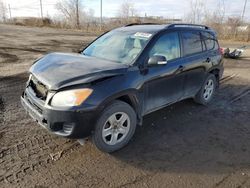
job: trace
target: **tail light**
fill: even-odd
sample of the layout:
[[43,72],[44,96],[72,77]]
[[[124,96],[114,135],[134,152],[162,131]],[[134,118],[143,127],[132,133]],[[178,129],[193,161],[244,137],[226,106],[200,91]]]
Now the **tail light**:
[[219,50],[220,54],[223,55],[224,53],[224,49],[220,47]]

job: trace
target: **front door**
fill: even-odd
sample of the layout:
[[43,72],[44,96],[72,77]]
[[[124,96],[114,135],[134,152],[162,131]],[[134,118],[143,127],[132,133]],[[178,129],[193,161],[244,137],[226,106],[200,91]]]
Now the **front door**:
[[183,88],[184,76],[183,72],[182,61],[180,57],[180,43],[179,36],[177,32],[173,32],[171,33],[167,33],[162,35],[154,44],[149,52],[149,58],[156,55],[165,56],[167,60],[167,64],[164,65],[148,66],[148,73],[144,76],[146,92],[145,91],[144,110],[145,114],[158,109],[168,104],[173,103],[177,101],[182,97],[183,93]]

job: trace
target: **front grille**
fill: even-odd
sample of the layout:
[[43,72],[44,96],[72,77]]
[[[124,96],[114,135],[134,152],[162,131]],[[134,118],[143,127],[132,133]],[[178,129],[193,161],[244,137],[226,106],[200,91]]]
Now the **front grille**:
[[40,114],[42,114],[42,109],[37,105],[33,103],[27,98],[26,99],[30,105],[32,105],[35,110]]
[[32,76],[30,80],[29,85],[32,89],[34,92],[37,98],[41,99],[42,100],[46,100],[47,95],[48,91],[47,87],[42,83],[39,81],[33,76]]

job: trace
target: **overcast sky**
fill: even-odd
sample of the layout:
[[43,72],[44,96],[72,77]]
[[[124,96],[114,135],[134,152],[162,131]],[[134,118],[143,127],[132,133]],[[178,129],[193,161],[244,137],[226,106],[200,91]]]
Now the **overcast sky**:
[[[146,12],[147,16],[162,16],[170,18],[182,18],[186,15],[189,10],[189,0],[130,0],[129,2],[133,3],[137,11],[137,15],[144,16]],[[12,16],[33,16],[40,17],[40,0],[3,0],[7,5],[9,4],[11,8]],[[244,5],[245,0],[224,0],[225,4],[226,11],[226,15],[233,16],[241,16]],[[123,0],[103,0],[103,15],[107,17],[117,16],[119,13],[119,8]],[[54,6],[58,0],[42,0],[43,4],[43,10],[44,15],[54,16],[58,14]],[[100,0],[81,0],[86,10],[93,9],[95,13],[95,16],[100,16]],[[212,11],[216,9],[219,1],[223,2],[223,0],[207,0],[206,5],[207,9]],[[250,22],[250,0],[248,1],[245,14],[245,18]]]

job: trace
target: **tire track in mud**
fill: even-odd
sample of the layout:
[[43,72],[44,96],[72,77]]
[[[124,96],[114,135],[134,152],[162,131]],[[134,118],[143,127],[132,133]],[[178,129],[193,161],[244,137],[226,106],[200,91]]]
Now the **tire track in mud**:
[[13,63],[18,61],[20,59],[15,55],[3,52],[0,52],[0,58],[1,56],[0,61],[0,63]]
[[[250,87],[246,84],[240,85],[234,84],[235,80],[237,82],[241,79],[237,73],[233,73],[235,74],[227,75],[220,79],[220,87],[218,91],[217,92],[218,96],[216,97],[221,99],[218,101],[215,96],[215,100],[218,105],[215,105],[220,107],[225,106],[229,106],[235,102],[236,102],[242,98],[245,97],[250,94]],[[236,88],[231,88],[236,86],[240,86]],[[225,93],[228,93],[226,96]]]
[[5,132],[1,130],[2,125],[4,121],[4,105],[2,97],[0,95],[0,139],[3,137],[4,133]]
[[[45,53],[48,51],[44,50],[31,48],[26,47],[20,48],[14,47],[16,48],[12,47],[0,47],[0,49],[6,50],[10,50],[23,51],[27,52],[40,53]],[[0,51],[0,55],[5,55],[7,57],[14,57],[14,55],[17,59],[18,60],[17,56],[12,54],[2,53]],[[8,60],[8,62],[13,63],[13,61]]]
[[48,156],[44,155],[46,156],[41,155],[41,153],[47,153],[45,152],[48,148],[49,147],[45,145],[51,140],[46,140],[42,135],[39,139],[35,138],[28,140],[22,141],[15,145],[2,148],[1,147],[0,154],[0,163],[3,168],[5,171],[1,174],[0,175],[0,182],[11,183],[17,182],[22,179],[25,175],[30,174],[32,171],[37,170],[42,166],[43,166],[51,162]]
[[[0,184],[5,183],[9,184],[16,183],[24,177],[29,174],[52,162],[48,154],[60,145],[56,142],[59,140],[53,138],[52,135],[47,134],[41,130],[36,131],[36,128],[26,116],[20,105],[19,100],[22,90],[24,84],[27,79],[28,73],[22,73],[18,74],[0,78],[0,89],[1,93],[0,100],[0,114],[1,130],[7,129],[5,133],[0,131],[0,137],[0,140],[8,137],[10,138],[13,137],[12,142],[5,142],[2,140],[0,144],[0,163],[1,167],[0,174]],[[32,131],[35,131],[35,135],[29,136],[27,134],[26,125],[28,129],[33,126]],[[18,133],[19,138],[14,137]],[[3,138],[1,134],[5,134]],[[16,126],[9,126],[14,125]]]
[[19,73],[21,74],[17,74],[9,76],[4,77],[0,77],[0,120],[2,128],[3,130],[3,127],[8,127],[8,121],[15,117],[20,117],[21,119],[21,116],[19,116],[20,112],[20,97],[22,92],[21,88],[25,87],[24,86],[25,80],[27,80],[27,73]]
[[[9,78],[11,79],[8,81],[8,84],[2,84],[0,87],[1,90],[3,90],[7,88],[8,90],[9,87],[13,87],[23,85],[28,79],[28,77],[24,77],[26,78],[20,78],[18,81],[14,79]],[[0,77],[0,81],[1,83],[1,79]]]
[[[79,147],[78,143],[72,143],[73,141],[66,140],[52,135],[35,125],[22,109],[19,100],[24,85],[28,78],[28,74],[26,72],[22,73],[4,77],[0,77],[0,89],[2,97],[0,95],[0,114],[1,130],[5,130],[6,134],[2,137],[0,132],[0,163],[1,167],[0,172],[0,184],[12,185],[14,186],[25,177],[34,173],[64,157],[75,151],[75,149]],[[11,142],[5,142],[1,139],[8,138],[14,137]],[[19,139],[14,136],[18,134]],[[61,153],[61,155],[56,155]],[[5,115],[5,118],[2,116]]]
[[20,139],[17,144],[12,145],[0,148],[0,163],[2,170],[2,174],[0,170],[0,184],[2,183],[13,184],[17,183],[23,179],[26,175],[30,175],[35,171],[39,171],[41,168],[46,167],[50,164],[55,162],[51,156],[55,149],[62,146],[67,147],[67,150],[61,150],[65,153],[62,155],[67,155],[74,151],[73,149],[79,145],[71,142],[74,141],[63,141],[63,143],[57,142],[59,141],[48,134],[36,134],[31,138]]
[[3,117],[4,105],[2,97],[0,95],[0,123],[3,122]]
[[240,92],[233,97],[231,99],[229,102],[229,104],[231,104],[239,100],[249,94],[250,94],[250,87],[246,87],[248,88],[242,89],[244,90]]
[[26,72],[22,72],[24,73],[21,73],[9,76],[1,77],[0,75],[0,90],[2,94],[2,95],[6,92],[12,93],[11,92],[10,90],[15,89],[14,87],[16,86],[20,86],[24,84],[28,79],[28,73]]
[[233,75],[226,76],[220,79],[220,83],[223,84],[233,79],[239,75],[237,74],[231,74]]
[[[25,177],[45,168],[55,162],[51,156],[55,151],[61,151],[61,147],[66,147],[70,145],[69,141],[55,137],[44,130],[31,121],[22,109],[19,100],[24,85],[28,78],[28,74],[26,72],[18,74],[0,78],[0,89],[2,97],[1,98],[0,109],[1,115],[6,115],[1,119],[2,130],[5,130],[6,132],[3,138],[14,138],[9,142],[3,142],[7,139],[1,141],[0,145],[0,163],[1,167],[0,174],[0,184],[15,186]],[[71,150],[65,150],[62,157],[72,152]],[[18,138],[14,136],[18,134]],[[4,105],[4,111],[3,108],[3,103]],[[1,140],[1,134],[0,139]]]

